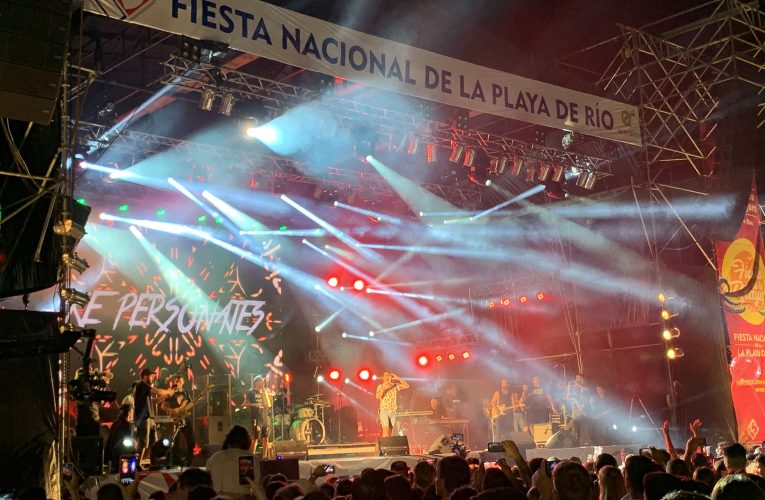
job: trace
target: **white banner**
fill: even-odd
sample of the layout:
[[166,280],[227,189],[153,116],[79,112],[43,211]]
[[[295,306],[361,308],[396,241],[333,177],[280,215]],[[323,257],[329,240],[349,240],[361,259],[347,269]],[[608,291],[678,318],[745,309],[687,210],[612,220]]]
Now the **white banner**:
[[295,66],[396,92],[490,114],[640,146],[641,138],[637,107],[487,68],[360,32],[255,0],[85,0],[85,10],[161,30],[200,39],[227,43],[231,48]]

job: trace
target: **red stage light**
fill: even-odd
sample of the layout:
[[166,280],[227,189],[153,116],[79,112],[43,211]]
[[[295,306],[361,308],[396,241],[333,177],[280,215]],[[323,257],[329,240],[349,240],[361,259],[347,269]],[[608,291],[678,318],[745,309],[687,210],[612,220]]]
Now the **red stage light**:
[[496,304],[495,303],[494,301],[489,301],[488,306],[490,308],[494,308]]
[[285,381],[288,385],[291,381],[291,377],[292,378],[290,373],[288,371],[284,376]]
[[528,297],[525,295],[523,295],[519,297],[519,301],[521,304],[525,304],[528,300]]
[[537,299],[540,301],[544,300],[546,297],[545,295],[542,291],[538,291],[536,295]]
[[363,381],[368,381],[371,377],[371,373],[369,369],[363,368],[358,373],[358,378]]
[[429,363],[429,357],[425,355],[420,355],[417,360],[418,365],[421,367],[426,367]]
[[340,371],[336,369],[332,369],[329,373],[329,378],[332,380],[339,380],[341,375]]
[[455,354],[451,353],[448,354],[448,359],[451,361],[455,360],[456,357]]
[[467,359],[469,359],[471,355],[470,354],[468,351],[464,351],[462,354],[462,358],[466,360]]
[[355,290],[360,291],[364,290],[365,286],[365,282],[364,281],[360,279],[356,279],[354,282],[353,286]]
[[339,284],[339,280],[337,277],[333,276],[332,276],[327,279],[327,281],[328,285],[333,288],[336,288]]
[[501,300],[501,304],[505,306],[509,306],[510,304],[510,299],[508,298],[504,298],[504,296]]
[[443,361],[443,356],[439,354],[435,357],[436,361],[440,363],[441,362]]

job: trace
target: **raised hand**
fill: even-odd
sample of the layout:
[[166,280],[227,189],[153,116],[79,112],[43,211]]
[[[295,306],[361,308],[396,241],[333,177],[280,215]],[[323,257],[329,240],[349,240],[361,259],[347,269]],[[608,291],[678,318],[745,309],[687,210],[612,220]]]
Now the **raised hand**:
[[670,424],[668,420],[664,420],[662,425],[662,429],[665,434],[668,434],[670,429]]
[[698,432],[702,424],[701,420],[697,418],[692,421],[689,426],[690,430],[692,436],[696,437],[698,436]]

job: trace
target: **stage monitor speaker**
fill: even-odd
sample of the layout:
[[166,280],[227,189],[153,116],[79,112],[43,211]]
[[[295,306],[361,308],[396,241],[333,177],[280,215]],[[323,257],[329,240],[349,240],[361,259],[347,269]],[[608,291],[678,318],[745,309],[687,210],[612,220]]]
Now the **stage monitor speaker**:
[[84,477],[93,476],[100,476],[103,472],[103,442],[100,436],[90,436],[86,437],[72,437],[73,462],[82,470]]
[[71,0],[10,0],[0,2],[0,116],[48,125],[52,118],[63,77],[64,61],[71,21]]
[[378,437],[378,448],[380,456],[395,455],[409,455],[410,453],[407,436],[391,436],[387,437]]
[[531,432],[524,432],[513,432],[509,433],[506,439],[514,441],[521,452],[524,452],[529,449],[534,449],[536,446],[535,441],[532,437]]
[[552,428],[551,424],[548,423],[544,424],[531,424],[531,432],[534,443],[539,444],[545,444],[552,435]]
[[231,428],[231,420],[229,416],[212,416],[208,417],[200,417],[196,419],[195,432],[196,439],[201,443],[206,444],[222,444],[226,435]]
[[261,473],[261,477],[272,474],[281,473],[285,475],[289,481],[300,479],[299,462],[298,458],[287,458],[279,460],[260,460]]
[[289,459],[306,460],[308,456],[307,444],[305,441],[288,440],[284,441],[273,441],[274,452],[277,458],[277,461],[282,461],[285,459]]
[[338,440],[341,442],[354,442],[358,441],[358,417],[356,409],[351,406],[346,406],[338,409],[336,413],[336,426],[338,433]]
[[565,448],[572,448],[580,446],[578,440],[571,432],[564,429],[561,429],[551,436],[547,441],[544,447],[550,449]]

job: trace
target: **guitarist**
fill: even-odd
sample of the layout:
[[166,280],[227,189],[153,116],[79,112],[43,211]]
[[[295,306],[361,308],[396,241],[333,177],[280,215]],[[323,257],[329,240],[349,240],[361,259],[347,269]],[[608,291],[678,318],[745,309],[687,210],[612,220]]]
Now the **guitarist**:
[[168,377],[168,381],[169,389],[173,391],[172,395],[166,398],[161,404],[161,408],[171,416],[175,422],[175,432],[173,438],[173,465],[188,466],[191,462],[195,441],[190,415],[193,403],[187,391],[184,390],[185,379],[181,375],[177,374]]
[[382,437],[386,437],[390,436],[396,423],[397,401],[397,392],[409,388],[409,384],[394,373],[385,371],[383,375],[383,381],[376,389],[376,397],[379,402],[379,415],[382,428]]
[[500,441],[509,437],[509,433],[513,430],[513,417],[510,410],[513,403],[512,394],[510,390],[508,379],[501,379],[500,384],[500,388],[494,392],[491,402],[492,412],[492,418],[494,421],[494,428],[495,432],[494,441]]

